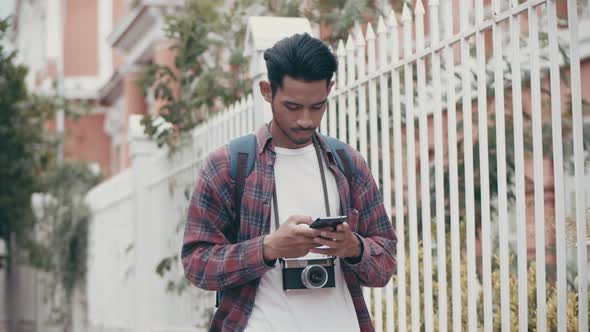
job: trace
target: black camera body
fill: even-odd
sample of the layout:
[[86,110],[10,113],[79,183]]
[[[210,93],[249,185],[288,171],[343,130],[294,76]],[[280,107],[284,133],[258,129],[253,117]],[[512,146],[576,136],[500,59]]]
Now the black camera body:
[[309,289],[328,288],[335,288],[335,270],[334,272],[335,260],[334,256],[324,258],[302,259],[301,258],[293,259],[281,259],[283,290]]

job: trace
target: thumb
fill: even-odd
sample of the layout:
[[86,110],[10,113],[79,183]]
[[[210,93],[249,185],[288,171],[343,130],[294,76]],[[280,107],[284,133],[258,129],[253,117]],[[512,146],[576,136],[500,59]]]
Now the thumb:
[[293,223],[297,225],[300,224],[305,224],[310,225],[313,221],[311,217],[310,216],[300,215],[294,215],[289,218],[289,220]]

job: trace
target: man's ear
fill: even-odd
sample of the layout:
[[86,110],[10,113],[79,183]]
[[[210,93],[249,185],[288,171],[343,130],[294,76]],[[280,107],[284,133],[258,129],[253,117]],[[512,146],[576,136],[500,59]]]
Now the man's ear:
[[332,80],[328,83],[328,88],[327,90],[328,94],[330,93],[333,86],[334,86],[335,82],[336,81]]
[[272,103],[272,90],[269,82],[264,80],[263,80],[259,82],[259,85],[261,94],[266,101],[270,103]]

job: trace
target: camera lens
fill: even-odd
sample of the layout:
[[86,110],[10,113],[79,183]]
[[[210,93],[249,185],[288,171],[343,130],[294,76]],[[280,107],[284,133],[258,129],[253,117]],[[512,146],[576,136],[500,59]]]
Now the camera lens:
[[328,280],[328,276],[327,272],[325,268],[319,265],[309,265],[303,270],[301,275],[302,281],[305,287],[310,288],[322,288],[326,284]]

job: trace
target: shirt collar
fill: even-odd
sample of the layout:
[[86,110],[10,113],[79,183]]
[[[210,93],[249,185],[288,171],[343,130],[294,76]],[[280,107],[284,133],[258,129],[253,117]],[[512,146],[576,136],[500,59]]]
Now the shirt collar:
[[261,154],[267,147],[272,151],[274,151],[274,147],[269,143],[272,139],[272,135],[271,134],[268,125],[270,124],[263,124],[258,130],[256,135],[257,139],[257,154]]

